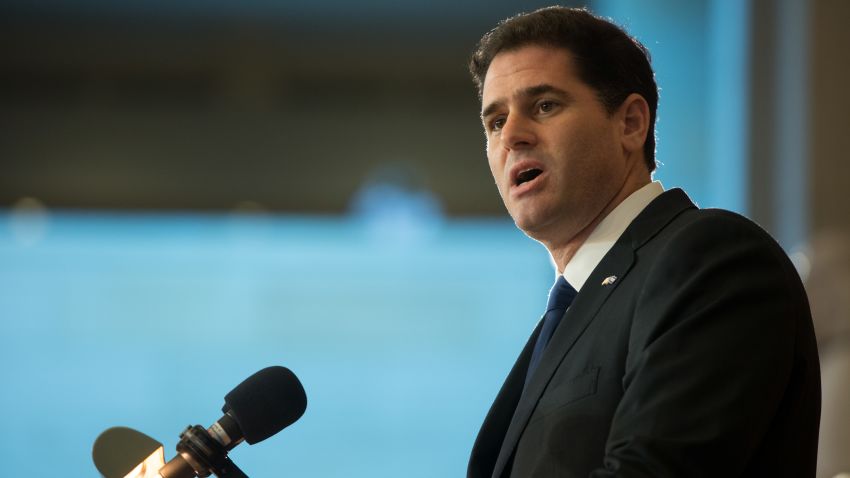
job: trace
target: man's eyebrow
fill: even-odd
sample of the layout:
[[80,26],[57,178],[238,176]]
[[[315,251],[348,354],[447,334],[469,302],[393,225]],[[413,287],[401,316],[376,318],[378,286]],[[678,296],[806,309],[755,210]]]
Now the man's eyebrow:
[[[544,94],[551,93],[555,94],[561,97],[569,99],[571,95],[565,91],[549,84],[540,84],[524,88],[518,95],[526,98],[539,96]],[[502,98],[491,103],[485,107],[480,115],[482,119],[492,114],[505,103]]]
[[483,109],[480,116],[483,119],[491,115],[504,104],[504,101],[500,99],[493,102]]
[[547,93],[553,93],[559,96],[565,97],[569,97],[569,94],[565,91],[548,84],[541,84],[533,86],[527,88],[522,91],[522,95],[528,97],[533,97],[541,95]]

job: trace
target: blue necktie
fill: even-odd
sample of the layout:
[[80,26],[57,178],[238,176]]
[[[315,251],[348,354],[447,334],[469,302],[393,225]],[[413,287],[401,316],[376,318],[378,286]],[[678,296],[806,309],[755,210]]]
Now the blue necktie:
[[542,328],[534,347],[530,361],[526,377],[526,385],[539,364],[541,358],[544,350],[566,310],[570,305],[578,293],[565,279],[562,274],[559,276],[549,293],[549,298],[546,311],[544,315]]

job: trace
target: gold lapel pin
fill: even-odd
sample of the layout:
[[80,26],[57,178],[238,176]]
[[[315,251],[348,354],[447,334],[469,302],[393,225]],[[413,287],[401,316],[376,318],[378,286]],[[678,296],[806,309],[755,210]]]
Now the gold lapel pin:
[[602,286],[607,286],[612,284],[617,280],[617,276],[613,275],[606,277],[601,283]]

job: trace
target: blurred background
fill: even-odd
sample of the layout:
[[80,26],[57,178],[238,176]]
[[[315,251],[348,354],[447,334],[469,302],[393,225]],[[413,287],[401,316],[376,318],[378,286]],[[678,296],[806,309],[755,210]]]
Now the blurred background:
[[[250,476],[392,477],[462,476],[477,429],[513,361],[541,314],[554,273],[545,250],[518,232],[504,211],[487,167],[477,99],[465,66],[476,40],[500,19],[550,4],[532,1],[208,1],[0,0],[0,372],[0,406],[6,414],[0,452],[7,475],[97,476],[89,454],[97,434],[116,424],[136,428],[163,442],[169,458],[184,426],[216,421],[224,394],[248,375],[270,364],[287,365],[302,379],[310,402],[302,420],[260,445],[237,447],[230,456]],[[789,251],[805,280],[823,294],[811,294],[824,370],[826,400],[821,476],[850,470],[850,424],[845,414],[850,354],[850,275],[846,249],[850,227],[848,145],[850,4],[839,0],[646,0],[599,0],[582,4],[626,27],[651,50],[660,90],[657,178],[668,188],[683,187],[700,206],[733,209],[759,222]]]

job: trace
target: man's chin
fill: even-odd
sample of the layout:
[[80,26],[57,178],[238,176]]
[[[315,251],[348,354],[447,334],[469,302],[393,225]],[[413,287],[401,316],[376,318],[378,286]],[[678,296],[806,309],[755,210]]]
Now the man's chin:
[[541,221],[540,218],[531,217],[520,215],[518,215],[513,217],[515,226],[531,238],[540,241],[542,237],[546,235],[546,230],[548,229],[545,221]]
[[565,221],[566,217],[553,214],[539,214],[535,215],[528,214],[524,215],[517,215],[513,217],[515,225],[519,229],[530,238],[547,246],[547,248],[552,245],[562,243],[569,240],[577,234],[581,232],[577,226],[569,221]]

